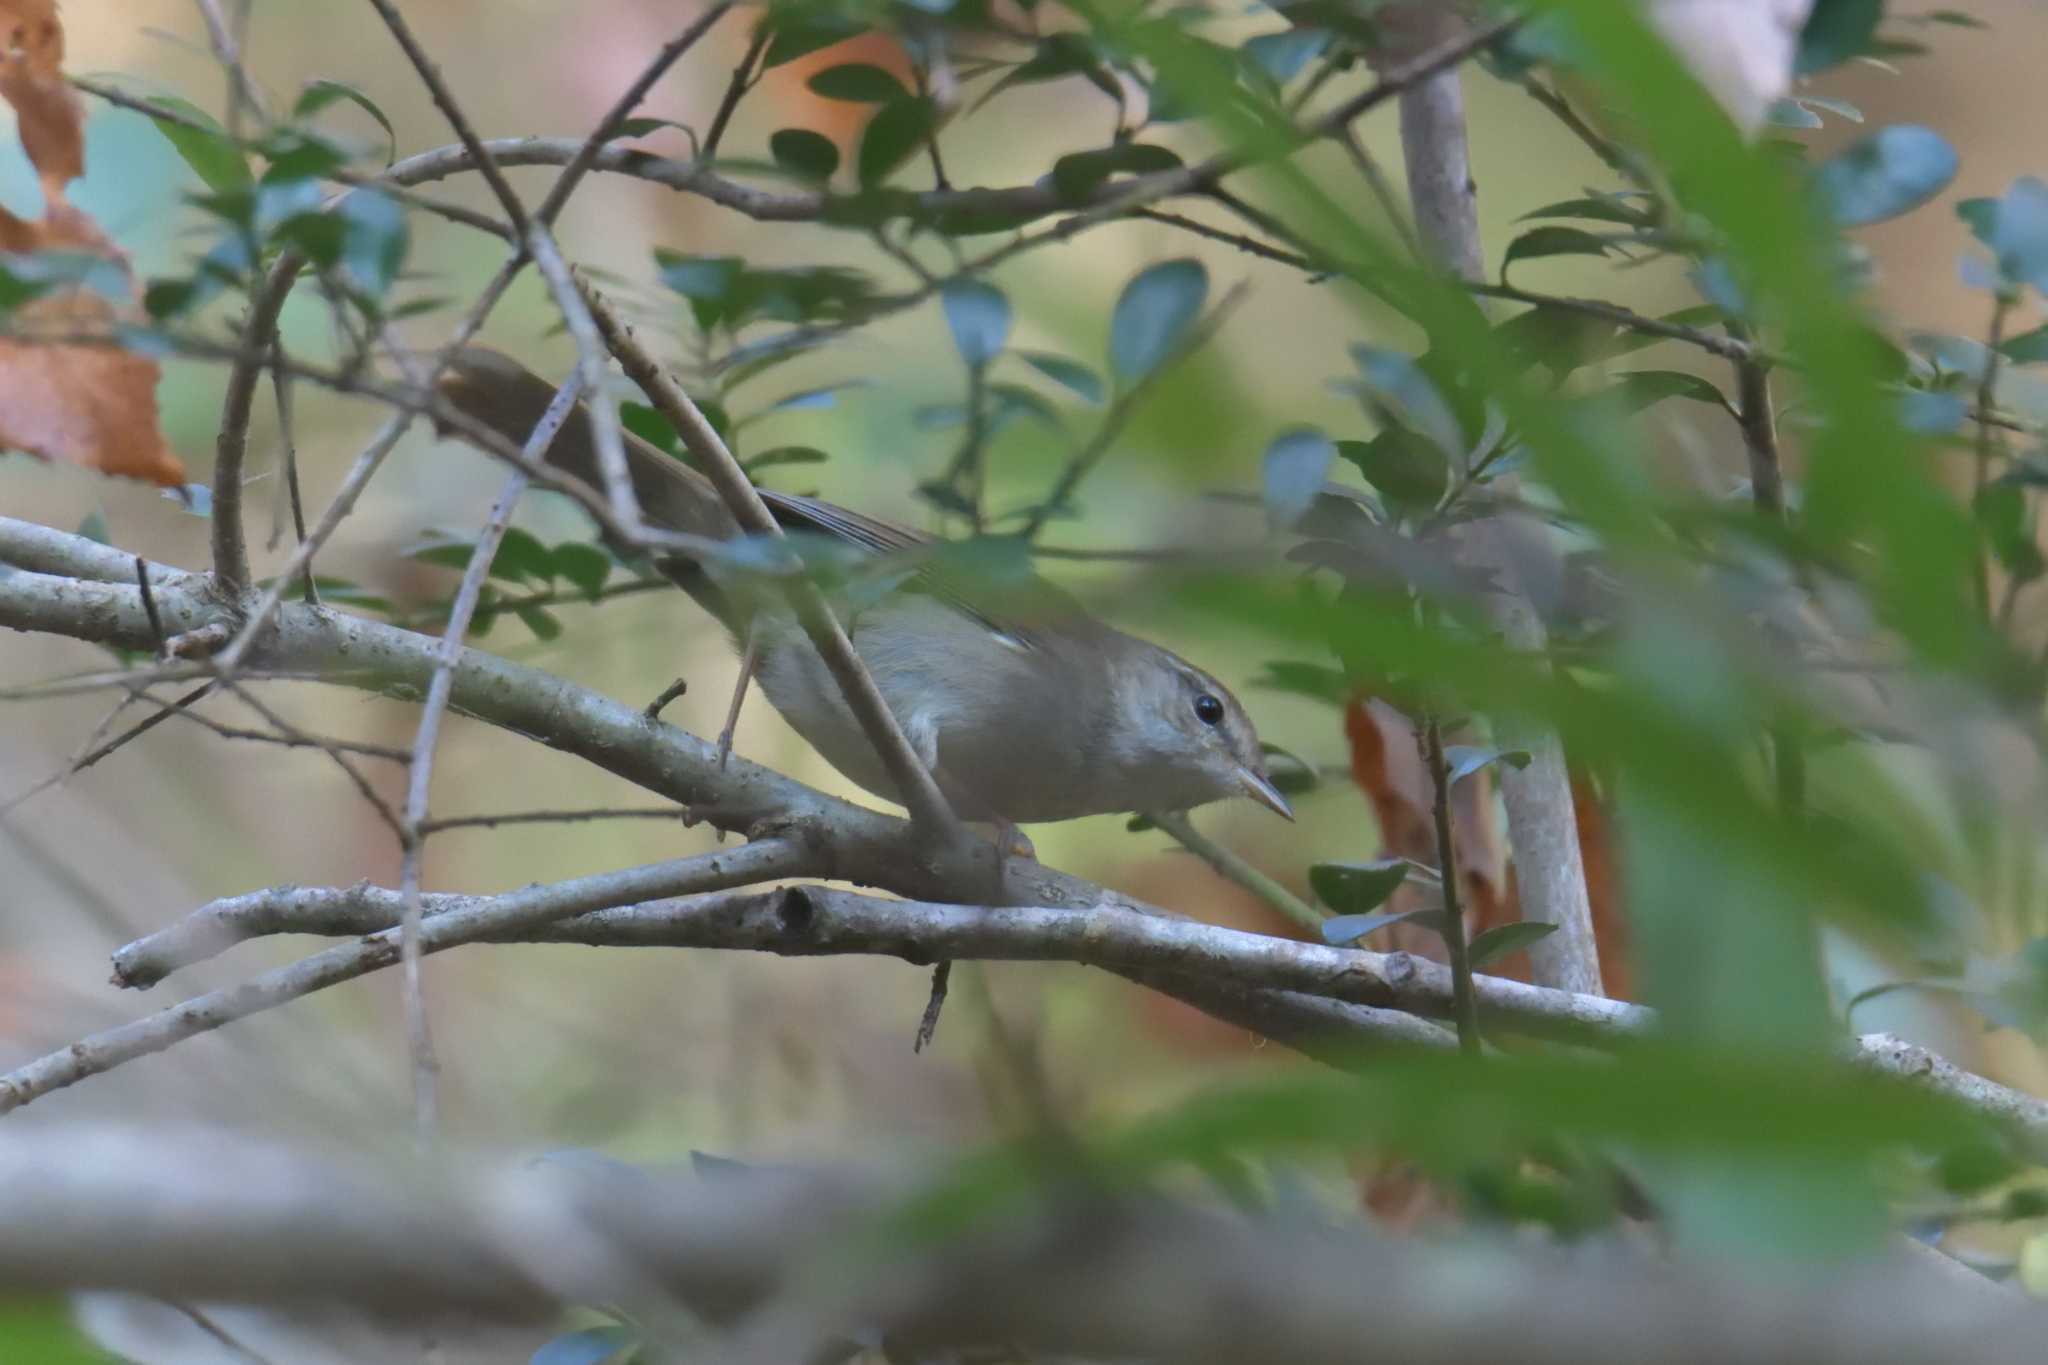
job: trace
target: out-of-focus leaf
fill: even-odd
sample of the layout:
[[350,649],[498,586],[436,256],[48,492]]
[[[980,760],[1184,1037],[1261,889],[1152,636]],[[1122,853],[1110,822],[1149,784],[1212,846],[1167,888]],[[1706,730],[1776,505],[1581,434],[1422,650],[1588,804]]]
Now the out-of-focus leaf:
[[1585,230],[1559,225],[1547,225],[1528,230],[1513,240],[1507,249],[1501,265],[1501,279],[1506,280],[1509,268],[1518,261],[1565,255],[1606,256],[1613,248],[1613,244]]
[[1844,226],[1860,226],[1899,216],[1928,201],[1952,180],[1960,162],[1952,146],[1934,130],[1918,125],[1892,125],[1874,132],[1822,163],[1815,172],[1814,187],[1836,222]]
[[1328,47],[1332,35],[1326,29],[1296,26],[1277,33],[1261,34],[1246,41],[1241,48],[1243,55],[1254,67],[1280,86],[1285,86]]
[[1005,294],[993,285],[973,278],[948,281],[941,293],[942,307],[957,349],[969,368],[979,369],[989,364],[1005,347],[1012,324],[1011,306]]
[[372,191],[359,190],[342,197],[333,212],[344,226],[344,241],[340,266],[355,287],[376,300],[385,297],[402,269],[409,243],[409,233],[403,205],[392,197]]
[[1959,429],[1968,415],[1969,401],[1963,394],[1951,391],[1931,390],[1906,390],[1899,397],[1899,420],[1907,429],[1929,435],[1945,435]]
[[557,544],[551,552],[550,563],[551,574],[567,581],[593,602],[599,597],[612,568],[611,558],[596,546],[578,542]]
[[1474,972],[1499,959],[1526,948],[1555,932],[1558,925],[1533,921],[1516,921],[1495,926],[1483,932],[1468,944],[1468,959]]
[[553,1338],[538,1349],[530,1359],[529,1365],[617,1365],[635,1345],[636,1339],[630,1330],[620,1325],[575,1331]]
[[1809,75],[1841,64],[1868,51],[1871,47],[1884,11],[1884,0],[1815,0],[1799,38],[1794,65],[1794,75]]
[[786,170],[805,179],[822,182],[830,179],[840,163],[840,152],[833,140],[818,132],[801,128],[786,128],[773,133],[769,139],[770,153],[776,164]]
[[1254,679],[1253,686],[1308,697],[1337,706],[1345,705],[1357,690],[1341,670],[1320,664],[1286,660],[1271,660],[1264,664],[1264,672]]
[[807,87],[814,93],[826,98],[847,102],[885,104],[909,98],[909,93],[895,76],[882,68],[869,64],[855,63],[828,68],[813,74],[807,81]]
[[308,119],[338,101],[352,104],[366,113],[381,127],[387,138],[384,161],[387,166],[395,159],[396,135],[393,125],[382,109],[361,90],[341,82],[327,79],[315,79],[305,84],[294,105],[293,114],[294,119]]
[[1577,198],[1553,203],[1520,215],[1517,221],[1554,218],[1569,218],[1611,222],[1630,227],[1646,227],[1651,220],[1648,210],[1632,207],[1628,200],[1617,196]]
[[1185,333],[1199,316],[1208,295],[1208,276],[1205,267],[1196,260],[1183,258],[1159,263],[1140,272],[1123,289],[1113,310],[1109,346],[1111,367],[1121,384],[1127,386],[1145,377],[1171,357]]
[[1436,385],[1414,358],[1400,351],[1354,343],[1349,349],[1370,395],[1392,413],[1403,426],[1428,440],[1453,462],[1462,459],[1467,447],[1456,416]]
[[1076,201],[1084,199],[1114,173],[1144,174],[1178,168],[1184,163],[1177,154],[1166,148],[1144,143],[1124,142],[1107,148],[1070,154],[1056,160],[1051,173],[1054,184],[1065,198]]
[[167,117],[153,117],[151,121],[189,167],[210,190],[221,193],[250,188],[254,181],[245,154],[212,116],[186,100],[171,96],[152,96],[148,103],[166,113]]
[[1323,486],[1338,451],[1329,437],[1316,428],[1302,427],[1283,432],[1270,443],[1262,459],[1262,491],[1269,518],[1277,527],[1291,528],[1302,518]]
[[1445,749],[1445,757],[1448,768],[1448,780],[1453,784],[1495,762],[1504,762],[1517,769],[1526,768],[1531,761],[1531,756],[1527,751],[1494,749],[1474,746],[1450,746]]
[[1671,371],[1632,371],[1619,374],[1606,394],[1616,399],[1625,413],[1634,414],[1668,397],[1681,397],[1726,409],[1730,407],[1724,395],[1710,382],[1694,374]]
[[1404,428],[1396,427],[1383,431],[1369,441],[1345,440],[1335,443],[1338,455],[1357,467],[1368,483],[1391,503],[1414,509],[1433,507],[1447,488],[1449,468],[1442,451],[1428,440]]
[[1089,367],[1066,357],[1046,352],[1024,350],[1015,352],[1019,359],[1090,404],[1100,404],[1105,396],[1105,387],[1100,377]]
[[2030,364],[2048,360],[2048,323],[2009,338],[2000,345],[1999,350],[2009,361],[2018,364]]
[[2021,177],[1998,199],[1977,198],[1958,202],[1956,212],[1970,227],[1974,235],[1992,251],[1999,277],[2013,284],[2029,284],[2048,293],[2048,185],[2033,177]]
[[537,605],[528,605],[517,609],[516,613],[520,619],[537,638],[544,642],[551,642],[561,635],[562,627],[558,618],[544,608]]
[[1799,101],[1789,98],[1782,98],[1773,102],[1765,113],[1766,120],[1771,126],[1799,130],[1809,130],[1824,127],[1824,122],[1820,116],[1802,105]]
[[773,27],[773,35],[764,53],[762,65],[765,71],[846,40],[865,31],[865,26],[852,19],[819,10],[793,8],[773,11],[761,21]]
[[1370,934],[1397,924],[1412,923],[1441,934],[1448,925],[1442,910],[1418,909],[1412,911],[1338,915],[1325,920],[1320,927],[1326,942],[1334,946],[1348,945]]
[[1390,858],[1361,863],[1324,863],[1313,865],[1309,871],[1310,884],[1319,900],[1334,913],[1341,915],[1361,915],[1372,911],[1385,902],[1408,879],[1412,866],[1406,859]]
[[930,98],[905,96],[886,103],[869,122],[863,134],[857,156],[858,179],[864,188],[878,187],[933,134],[935,110]]
[[1285,796],[1298,796],[1314,790],[1320,785],[1320,776],[1315,766],[1289,751],[1269,742],[1261,742],[1261,750],[1266,760],[1268,780]]
[[621,424],[629,431],[669,454],[676,454],[680,448],[679,435],[660,412],[646,404],[630,401],[623,401],[618,405]]

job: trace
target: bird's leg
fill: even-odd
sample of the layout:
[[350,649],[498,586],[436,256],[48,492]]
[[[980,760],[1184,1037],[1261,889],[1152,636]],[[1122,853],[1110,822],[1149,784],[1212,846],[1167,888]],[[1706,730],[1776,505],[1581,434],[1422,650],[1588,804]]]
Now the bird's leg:
[[731,752],[740,711],[757,663],[758,655],[758,634],[749,626],[746,631],[739,673],[735,683],[728,710],[718,741],[719,763],[721,770],[725,769]]

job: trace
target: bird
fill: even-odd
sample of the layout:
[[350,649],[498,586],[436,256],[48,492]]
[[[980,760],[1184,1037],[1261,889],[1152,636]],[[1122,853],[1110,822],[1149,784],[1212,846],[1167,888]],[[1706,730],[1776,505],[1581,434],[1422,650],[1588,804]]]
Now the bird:
[[[1180,812],[1218,800],[1247,796],[1291,821],[1292,809],[1269,775],[1255,727],[1242,704],[1216,677],[1161,646],[1113,628],[1029,568],[1023,555],[1008,572],[968,563],[971,543],[945,541],[820,499],[758,488],[786,535],[831,547],[868,589],[834,601],[856,651],[912,746],[960,817],[1006,828],[1103,814]],[[834,769],[871,794],[901,804],[894,782],[781,594],[717,562],[666,557],[656,566],[723,626],[752,664],[754,681],[776,710]],[[558,389],[500,350],[470,345],[453,355],[436,384],[443,402],[523,445]],[[629,474],[644,520],[657,527],[730,542],[743,533],[713,485],[686,462],[623,430]],[[579,402],[543,456],[550,468],[600,493],[603,488],[591,416]]]

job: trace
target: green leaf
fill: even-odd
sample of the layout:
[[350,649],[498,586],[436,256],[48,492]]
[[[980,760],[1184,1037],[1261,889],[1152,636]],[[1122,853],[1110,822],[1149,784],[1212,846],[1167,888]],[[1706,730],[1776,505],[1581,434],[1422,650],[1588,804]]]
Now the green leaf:
[[1816,0],[1803,28],[1797,46],[1794,71],[1796,75],[1809,75],[1841,64],[1870,50],[1884,11],[1884,0]]
[[942,307],[957,349],[968,366],[973,369],[985,367],[1003,350],[1012,326],[1012,310],[1007,298],[999,288],[973,278],[948,281],[941,292]]
[[1141,174],[1172,170],[1184,164],[1177,154],[1166,148],[1144,143],[1124,142],[1107,148],[1070,154],[1056,160],[1051,173],[1054,184],[1064,198],[1070,201],[1082,201],[1112,175],[1121,172]]
[[396,156],[396,134],[392,123],[379,106],[360,90],[344,83],[326,79],[315,79],[306,84],[294,105],[293,114],[294,119],[308,119],[335,102],[344,101],[354,105],[369,115],[383,130],[387,139],[385,165],[389,166]]
[[1325,920],[1320,927],[1326,942],[1334,946],[1344,946],[1377,931],[1400,923],[1411,922],[1441,934],[1448,925],[1442,910],[1419,909],[1414,911],[1340,915]]
[[630,432],[665,452],[674,456],[680,449],[680,436],[663,415],[649,405],[632,401],[623,401],[618,405],[621,424]]
[[154,125],[207,187],[218,194],[249,189],[253,181],[245,153],[228,137],[224,128],[210,115],[188,101],[171,96],[153,96],[148,103],[170,115],[180,115],[203,126],[195,128],[167,117],[151,117]]
[[1110,364],[1121,385],[1129,386],[1148,375],[1171,357],[1187,330],[1199,316],[1208,295],[1208,271],[1199,261],[1183,258],[1160,263],[1143,270],[1123,288],[1112,314],[1110,338]]
[[829,458],[826,452],[814,447],[799,445],[786,445],[768,449],[748,458],[741,463],[750,477],[765,469],[780,466],[817,464],[826,462]]
[[794,9],[784,12],[771,12],[762,22],[773,27],[773,35],[765,51],[762,64],[764,70],[773,68],[846,40],[866,31],[865,24],[832,14],[800,9]]
[[1999,347],[2000,353],[2013,363],[2022,364],[2037,363],[2048,359],[2048,323],[2008,338]]
[[1604,256],[1613,248],[1613,244],[1584,230],[1565,226],[1550,225],[1532,229],[1515,238],[1508,247],[1501,265],[1501,278],[1505,282],[1509,267],[1518,261],[1565,255],[1581,255]]
[[1631,227],[1644,227],[1653,220],[1646,210],[1631,207],[1627,201],[1618,196],[1578,197],[1554,203],[1523,214],[1516,221],[1550,218],[1571,218],[1610,222]]
[[1475,971],[1497,960],[1524,949],[1556,932],[1558,925],[1535,921],[1518,921],[1498,925],[1483,932],[1471,941],[1467,949],[1469,965]]
[[1405,427],[1430,441],[1452,461],[1462,459],[1467,447],[1457,417],[1422,366],[1405,352],[1355,343],[1348,349],[1360,372],[1367,395]]
[[1261,751],[1266,760],[1268,780],[1285,796],[1303,795],[1320,787],[1321,778],[1315,766],[1280,746],[1267,742],[1261,742]]
[[1272,80],[1275,85],[1284,87],[1329,46],[1332,36],[1328,30],[1315,27],[1294,27],[1280,32],[1258,35],[1246,41],[1240,50],[1253,67]]
[[1448,766],[1448,781],[1453,784],[1495,762],[1503,762],[1518,769],[1525,769],[1532,760],[1529,752],[1521,750],[1503,750],[1472,746],[1449,746],[1443,752]]
[[612,141],[643,138],[663,128],[673,128],[689,132],[688,126],[674,120],[652,117],[636,117],[623,120],[612,131],[610,137]]
[[96,508],[85,517],[78,526],[75,533],[79,536],[105,546],[111,546],[110,532],[104,512]]
[[1699,376],[1683,372],[1646,370],[1626,372],[1616,375],[1616,382],[1604,393],[1618,400],[1623,411],[1628,414],[1637,413],[1666,398],[1681,397],[1727,409],[1730,405],[1717,387]]
[[592,601],[597,601],[614,564],[610,556],[597,546],[580,542],[566,542],[555,546],[551,552],[550,565],[551,574],[570,583]]
[[357,190],[343,197],[332,211],[343,227],[342,271],[357,288],[373,298],[383,299],[400,274],[409,244],[409,231],[403,204],[388,195],[368,190]]
[[1372,911],[1385,902],[1407,879],[1413,866],[1407,859],[1389,858],[1362,863],[1324,863],[1312,865],[1309,871],[1310,884],[1318,899],[1333,912],[1342,915],[1358,915]]
[[571,1332],[554,1338],[542,1345],[530,1358],[528,1365],[625,1365],[637,1337],[628,1329],[618,1325]]
[[1771,104],[1766,113],[1766,120],[1771,126],[1799,130],[1817,129],[1824,126],[1824,120],[1795,99],[1781,98]]
[[1367,482],[1391,504],[1417,510],[1434,506],[1447,488],[1449,466],[1439,446],[1403,427],[1391,427],[1368,441],[1346,440],[1336,442],[1337,454],[1358,468]]
[[1322,489],[1337,451],[1329,437],[1313,427],[1300,427],[1282,433],[1269,444],[1262,459],[1262,491],[1269,519],[1278,527],[1291,528],[1302,519]]
[[773,133],[769,140],[770,153],[776,164],[791,173],[805,179],[821,183],[830,179],[840,163],[840,151],[832,139],[812,130],[800,128],[787,128]]
[[1320,664],[1286,660],[1269,660],[1263,665],[1264,671],[1253,680],[1253,686],[1310,698],[1341,707],[1350,701],[1357,690],[1341,670]]
[[884,105],[869,122],[863,134],[857,157],[858,179],[863,188],[878,187],[933,134],[936,110],[930,98],[920,96],[896,99]]
[[813,74],[807,81],[807,87],[814,93],[826,98],[854,103],[888,104],[909,98],[909,93],[895,76],[882,68],[866,63],[854,63],[828,68]]
[[1953,179],[1959,163],[1953,147],[1936,132],[1920,125],[1895,125],[1880,129],[1820,164],[1814,175],[1814,188],[1836,222],[1844,226],[1861,226],[1899,216],[1928,201]]
[[1946,435],[1960,428],[1968,416],[1969,402],[1963,394],[1951,391],[1914,389],[1903,392],[1899,399],[1898,415],[1900,423],[1908,430],[1928,435]]
[[1016,351],[1015,355],[1030,366],[1090,404],[1100,404],[1105,398],[1105,387],[1100,377],[1090,368],[1078,362],[1056,354],[1036,351]]
[[2033,177],[2021,177],[1998,199],[1976,198],[1958,202],[1956,212],[1970,227],[1975,237],[1992,251],[2000,278],[2012,284],[2031,284],[2038,290],[2048,291],[2048,185]]
[[562,627],[558,618],[544,608],[536,604],[517,608],[516,613],[521,621],[543,642],[550,642],[562,635]]

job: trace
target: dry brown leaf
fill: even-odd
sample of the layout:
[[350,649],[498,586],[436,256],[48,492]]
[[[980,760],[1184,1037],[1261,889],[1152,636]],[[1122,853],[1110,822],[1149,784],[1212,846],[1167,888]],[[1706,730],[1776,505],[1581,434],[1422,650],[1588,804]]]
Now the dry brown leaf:
[[[64,39],[54,0],[0,0],[0,33],[7,40],[0,54],[0,93],[15,110],[25,152],[38,173],[45,197],[44,217],[31,221],[0,210],[0,251],[24,254],[55,251],[89,254],[117,264],[127,282],[127,298],[119,303],[86,284],[67,285],[14,310],[9,320],[16,333],[57,337],[111,337],[117,323],[140,317],[139,295],[125,257],[85,213],[68,203],[63,190],[83,169],[83,110],[61,74]],[[160,370],[153,360],[111,344],[57,344],[0,338],[0,444],[117,475],[173,486],[185,484],[186,472],[161,435],[155,389]]]

